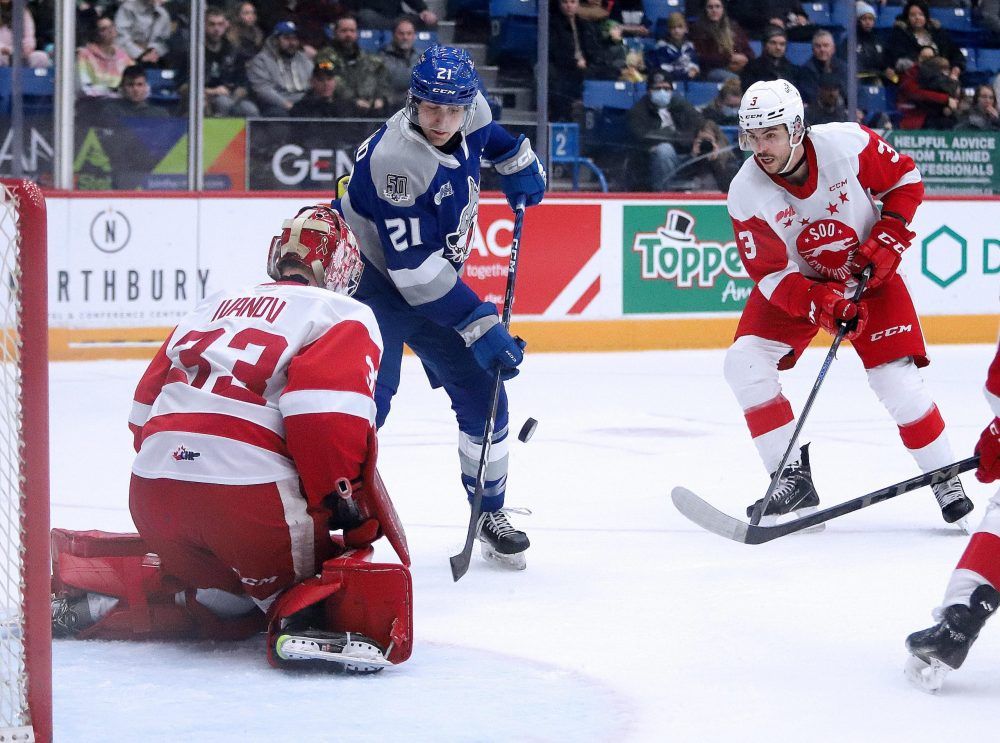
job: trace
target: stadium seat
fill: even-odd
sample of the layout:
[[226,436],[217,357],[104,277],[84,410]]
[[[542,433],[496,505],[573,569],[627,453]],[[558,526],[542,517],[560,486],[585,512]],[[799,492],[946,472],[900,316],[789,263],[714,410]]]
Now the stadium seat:
[[[847,29],[849,22],[849,17],[850,4],[846,3],[841,0],[834,0],[830,6],[830,24],[836,26]],[[879,5],[876,3],[871,5],[875,11],[877,20],[879,16]],[[891,11],[893,16],[899,11]]]
[[802,65],[812,57],[812,44],[809,42],[789,42],[787,45],[786,56],[793,64]]
[[150,91],[150,101],[154,102],[165,103],[175,102],[179,100],[179,95],[177,91],[177,84],[176,71],[170,69],[146,68],[145,72]]
[[[438,43],[438,33],[435,31],[428,31],[418,31],[414,43],[414,48],[419,54],[431,46]],[[390,37],[386,43],[391,39],[391,35]]]
[[945,30],[951,31],[972,32],[973,28],[971,11],[965,8],[953,7],[954,8],[932,7],[930,10],[931,18],[937,20]]
[[960,49],[965,59],[965,72],[976,72],[979,70],[978,63],[978,56],[977,49],[973,47],[963,47]]
[[722,84],[720,83],[700,81],[690,81],[685,84],[684,97],[688,102],[697,107],[701,107],[709,103],[717,96]]
[[[54,81],[54,71],[50,68],[23,68],[21,75],[23,110],[26,115],[39,114],[49,114],[53,110],[55,90]],[[12,71],[10,67],[0,67],[0,114],[7,116],[10,112],[12,97]]]
[[490,20],[491,33],[489,45],[489,59],[494,60],[500,60],[504,62],[517,61],[534,63],[537,56],[537,45],[538,23],[536,18],[516,16]]
[[662,19],[666,19],[672,12],[684,12],[684,2],[681,0],[643,0],[643,7],[646,16],[651,23],[655,24]]
[[579,125],[575,123],[550,123],[549,128],[549,146],[550,160],[552,164],[567,164],[571,166],[573,191],[579,190],[579,168],[583,166],[588,168],[597,179],[602,191],[607,192],[608,188],[606,179],[602,170],[595,165],[592,159],[580,156],[580,142]]
[[976,70],[983,72],[996,72],[1000,71],[1000,49],[979,48],[976,53]]
[[901,8],[886,6],[878,14],[876,20],[875,29],[881,29],[888,30],[892,28],[896,19],[901,12]]
[[373,29],[360,29],[358,32],[358,44],[363,51],[371,53],[375,53],[387,43],[386,32],[381,30]]
[[832,25],[831,12],[831,8],[829,2],[806,2],[802,4],[812,24],[823,26]]
[[537,0],[489,0],[489,14],[491,18],[502,18],[510,16],[514,16],[537,17],[538,12],[537,7]]
[[641,93],[639,84],[620,81],[585,80],[583,90],[583,104],[585,108],[598,109],[630,109],[636,101],[645,94],[645,85],[641,83]]
[[762,52],[762,42],[758,40],[749,40],[749,45],[753,52],[755,57],[759,57]]

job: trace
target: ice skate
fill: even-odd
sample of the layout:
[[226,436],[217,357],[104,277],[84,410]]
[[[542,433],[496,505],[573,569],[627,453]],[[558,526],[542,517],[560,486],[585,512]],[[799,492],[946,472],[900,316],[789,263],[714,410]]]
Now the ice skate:
[[73,637],[79,631],[93,624],[95,621],[90,612],[88,597],[86,593],[74,595],[66,594],[52,596],[51,611],[52,634],[53,638],[64,638]]
[[948,481],[932,485],[932,490],[941,510],[943,519],[948,523],[955,523],[967,533],[971,533],[968,521],[965,517],[973,510],[974,504],[966,495],[960,479],[956,476]]
[[393,664],[386,659],[382,651],[373,640],[359,633],[341,632],[332,632],[307,629],[300,631],[289,631],[279,634],[275,642],[275,653],[280,660],[311,667],[322,667],[351,674],[374,674]]
[[908,661],[904,670],[906,677],[919,688],[930,693],[936,693],[941,687],[947,673],[961,667],[985,622],[996,610],[1000,602],[1000,593],[990,585],[985,584],[976,588],[970,598],[970,606],[955,604],[944,609],[942,621],[930,628],[913,633],[906,639],[906,646],[912,656]]
[[[812,481],[809,457],[809,443],[800,447],[800,460],[786,465],[775,488],[766,510],[760,521],[761,526],[772,526],[779,522],[780,517],[790,514],[796,519],[815,513],[819,504],[819,498]],[[747,517],[752,517],[753,511],[764,499],[760,499],[753,504],[747,507]],[[812,532],[824,530],[825,524],[821,523],[802,532]]]
[[481,543],[481,554],[486,559],[517,570],[522,570],[526,568],[525,552],[531,544],[525,532],[516,529],[507,519],[507,512],[515,509],[502,509],[494,512],[484,512],[480,517],[478,527],[478,537]]

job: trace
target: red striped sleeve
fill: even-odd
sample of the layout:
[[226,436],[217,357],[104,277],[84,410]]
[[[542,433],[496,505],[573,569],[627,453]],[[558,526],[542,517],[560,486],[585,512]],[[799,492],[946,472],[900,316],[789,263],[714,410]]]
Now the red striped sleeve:
[[859,182],[874,194],[882,194],[883,209],[898,214],[910,222],[923,199],[924,187],[915,164],[911,157],[903,153],[899,153],[874,132],[866,127],[861,127],[869,135],[869,141],[859,155]]

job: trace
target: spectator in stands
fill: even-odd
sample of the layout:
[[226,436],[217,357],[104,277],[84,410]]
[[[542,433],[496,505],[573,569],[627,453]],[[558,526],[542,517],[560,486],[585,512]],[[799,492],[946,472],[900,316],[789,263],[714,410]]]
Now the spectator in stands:
[[702,123],[702,118],[696,109],[680,95],[674,94],[672,81],[661,72],[653,72],[649,77],[646,94],[632,106],[627,115],[628,127],[633,138],[642,151],[642,157],[632,159],[629,169],[641,177],[648,170],[645,186],[655,191],[668,191],[671,179],[682,163],[680,152],[687,152],[694,135]]
[[651,33],[650,25],[645,15],[642,0],[616,0],[612,5],[609,19],[622,25],[622,31],[625,36],[642,37],[648,37]]
[[303,49],[310,58],[314,58],[318,50],[326,45],[328,38],[326,32],[330,25],[347,12],[344,2],[340,0],[300,0],[296,3],[294,19],[299,33],[300,42]]
[[727,192],[732,181],[742,164],[742,158],[736,156],[726,136],[714,121],[707,120],[702,122],[694,136],[689,156],[675,175],[670,187],[675,190],[710,192]]
[[[856,42],[857,74],[858,80],[868,85],[881,84],[883,76],[894,84],[898,82],[898,74],[887,64],[884,46],[881,38],[875,31],[876,16],[874,6],[860,0],[856,4]],[[844,61],[847,57],[847,39],[845,35],[837,55]]]
[[[48,54],[36,48],[36,31],[34,19],[29,9],[25,7],[23,16],[22,39],[22,52],[21,57],[25,65],[32,68],[45,68],[50,67],[52,63]],[[0,0],[0,66],[5,67],[10,66],[13,49],[13,33],[12,29],[13,7],[12,0]]]
[[345,118],[353,115],[353,106],[347,101],[337,98],[336,91],[339,84],[339,79],[335,73],[333,65],[329,60],[322,60],[317,63],[313,70],[310,81],[311,89],[303,98],[294,105],[290,111],[290,116],[306,118]]
[[707,80],[722,81],[730,77],[738,77],[748,63],[754,56],[745,33],[738,23],[727,16],[722,0],[705,0],[699,18],[692,27],[691,36],[703,75]]
[[[347,0],[345,4],[347,8],[363,28],[386,29],[392,28],[396,18],[405,14],[402,0]],[[424,0],[405,0],[405,4],[416,13],[420,22],[424,27],[432,28],[437,25],[438,19],[435,13],[428,8]]]
[[227,33],[227,38],[243,59],[247,61],[257,54],[263,46],[264,40],[264,34],[257,22],[257,13],[256,8],[252,2],[241,2],[237,6],[230,19],[230,27]]
[[646,53],[646,68],[650,71],[658,69],[675,81],[680,81],[697,78],[700,72],[694,45],[688,38],[688,27],[684,16],[677,11],[668,16],[666,38],[659,41],[654,49]]
[[117,33],[113,19],[106,17],[100,17],[91,31],[89,44],[77,51],[77,80],[79,92],[83,97],[100,98],[115,97],[121,82],[122,72],[134,62],[124,50],[116,45]]
[[385,67],[386,104],[388,109],[397,110],[404,105],[410,85],[411,73],[419,54],[414,48],[416,37],[416,28],[409,16],[403,16],[396,20],[391,41],[379,52]]
[[317,54],[317,62],[325,60],[330,61],[340,81],[337,86],[337,97],[350,103],[354,116],[363,117],[380,116],[386,107],[388,91],[384,62],[382,56],[363,52],[358,43],[358,22],[353,16],[345,15],[336,21],[332,29],[333,38],[330,46],[325,47]]
[[721,126],[739,126],[738,113],[743,91],[738,78],[731,78],[723,82],[716,97],[702,109],[703,117],[716,123]]
[[898,90],[897,107],[902,114],[899,125],[901,129],[950,129],[954,126],[961,96],[960,85],[950,74],[950,62],[943,57],[933,55],[933,47],[924,47],[920,52],[921,60],[902,74]]
[[847,122],[849,118],[844,101],[842,90],[843,86],[842,77],[832,74],[824,74],[817,80],[817,91],[815,101],[806,106],[805,111],[806,122],[810,125],[837,122]]
[[996,92],[990,85],[979,85],[975,91],[971,107],[965,112],[959,116],[955,125],[954,129],[992,131],[1000,131],[1000,112],[998,112]]
[[797,84],[798,68],[786,58],[787,40],[786,32],[781,28],[773,26],[766,32],[761,56],[751,61],[744,69],[741,75],[741,83],[744,90],[755,82],[782,79]]
[[170,15],[163,7],[164,0],[124,0],[115,14],[115,25],[119,32],[118,43],[137,64],[157,66],[169,50],[168,41],[172,31]]
[[994,46],[1000,43],[1000,0],[979,0],[975,15],[979,25],[990,33],[991,37],[989,41],[989,46]]
[[139,64],[135,64],[123,70],[119,98],[111,98],[101,101],[100,114],[108,124],[115,125],[120,118],[165,118],[169,115],[166,110],[149,102],[150,90],[147,79],[145,68]]
[[920,49],[926,46],[932,47],[937,55],[947,59],[951,66],[950,74],[957,81],[965,65],[964,56],[958,46],[954,44],[948,32],[935,20],[931,19],[927,3],[922,0],[910,0],[904,6],[902,12],[893,27],[886,45],[886,63],[900,74],[916,63]]
[[224,117],[228,116],[239,117],[257,116],[260,112],[258,108],[248,97],[248,87],[244,60],[226,36],[229,26],[229,22],[223,10],[216,7],[208,7],[205,13],[205,91],[207,113],[211,116]]
[[841,96],[846,99],[846,82],[847,72],[844,63],[835,57],[835,42],[832,34],[826,30],[820,30],[815,32],[812,39],[812,55],[796,72],[797,87],[806,105],[817,101],[820,79],[831,76],[841,81]]
[[549,73],[550,121],[569,121],[573,119],[574,107],[581,101],[583,81],[593,69],[600,69],[603,63],[599,30],[593,23],[578,18],[579,0],[560,0],[550,6]]
[[807,40],[816,29],[810,20],[807,12],[802,3],[795,0],[729,0],[727,4],[729,15],[733,18],[754,38],[761,38],[769,25],[784,28],[788,37],[797,40]]
[[246,73],[253,93],[264,116],[287,116],[292,106],[304,96],[309,85],[313,64],[300,47],[294,22],[285,21],[277,24],[261,51],[251,59],[246,68]]

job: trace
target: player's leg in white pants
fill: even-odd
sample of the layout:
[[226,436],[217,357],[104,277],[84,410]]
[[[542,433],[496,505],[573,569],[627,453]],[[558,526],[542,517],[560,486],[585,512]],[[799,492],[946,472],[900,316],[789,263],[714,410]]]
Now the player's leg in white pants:
[[926,472],[937,469],[954,461],[954,454],[946,434],[944,421],[917,367],[910,356],[877,366],[867,371],[869,385],[898,426],[901,440],[922,471]]
[[[790,345],[754,336],[740,336],[726,352],[724,364],[724,376],[742,409],[752,438],[767,472],[772,473],[777,469],[795,427],[794,418],[790,403],[783,395],[779,378],[778,363],[791,349]],[[794,462],[797,458],[797,453],[793,453],[789,461]]]

